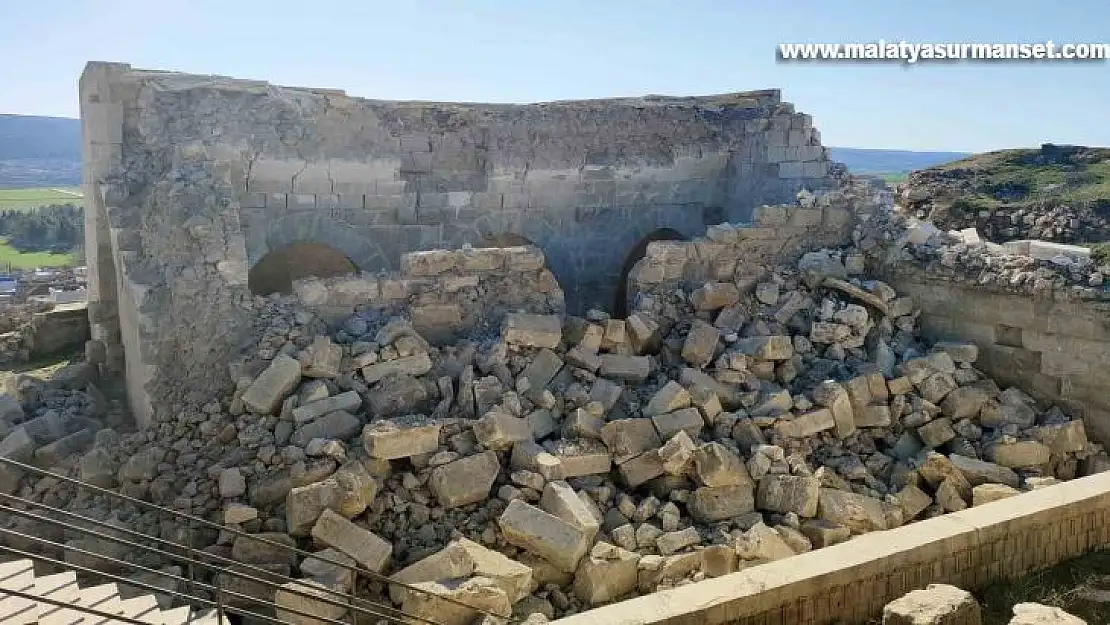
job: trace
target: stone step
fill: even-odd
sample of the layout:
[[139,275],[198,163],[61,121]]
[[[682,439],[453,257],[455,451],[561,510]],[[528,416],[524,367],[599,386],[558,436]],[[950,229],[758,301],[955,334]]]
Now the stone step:
[[[36,577],[34,587],[34,595],[71,604],[79,598],[81,592],[75,572],[67,571],[58,574]],[[67,608],[46,603],[39,603],[37,607],[37,618],[39,623],[60,623],[69,620],[78,620],[81,615]],[[66,613],[70,616],[62,616]]]
[[[8,589],[30,594],[34,593],[35,578],[32,560],[17,560],[0,564],[0,590]],[[7,625],[30,625],[38,622],[37,604],[31,600],[4,594],[0,599],[0,623]]]

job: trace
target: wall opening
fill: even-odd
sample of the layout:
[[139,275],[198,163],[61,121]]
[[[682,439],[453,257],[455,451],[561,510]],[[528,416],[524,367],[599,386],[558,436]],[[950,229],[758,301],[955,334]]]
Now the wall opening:
[[328,278],[357,272],[358,268],[344,253],[323,243],[309,242],[296,242],[268,253],[249,270],[248,285],[252,293],[258,295],[268,295],[274,293],[291,293],[293,282],[299,279],[310,277]]
[[534,246],[535,244],[530,240],[516,233],[506,232],[487,236],[474,246],[478,248],[496,248],[526,246]]
[[616,317],[623,318],[628,315],[628,283],[629,275],[637,262],[644,258],[648,244],[654,241],[661,241],[674,240],[683,241],[687,238],[672,228],[660,228],[653,231],[641,239],[631,250],[626,258],[621,270],[615,301],[613,307],[613,312]]

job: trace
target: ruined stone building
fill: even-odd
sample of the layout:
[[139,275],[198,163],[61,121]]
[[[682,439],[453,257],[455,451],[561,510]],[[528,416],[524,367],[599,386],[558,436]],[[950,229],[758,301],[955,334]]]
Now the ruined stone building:
[[133,69],[125,64],[89,63],[81,79],[90,305],[94,337],[107,343],[111,368],[126,370],[131,403],[141,423],[150,415],[152,394],[168,402],[184,389],[208,393],[227,375],[214,369],[249,323],[243,303],[249,295],[288,290],[295,277],[395,270],[403,251],[528,243],[541,247],[573,313],[595,305],[620,311],[626,274],[652,239],[689,239],[713,223],[749,221],[754,206],[791,200],[798,190],[824,188],[830,179],[830,161],[810,118],[781,101],[778,89],[693,98],[655,97],[513,105],[376,101],[350,97],[340,91],[278,87],[264,82]]

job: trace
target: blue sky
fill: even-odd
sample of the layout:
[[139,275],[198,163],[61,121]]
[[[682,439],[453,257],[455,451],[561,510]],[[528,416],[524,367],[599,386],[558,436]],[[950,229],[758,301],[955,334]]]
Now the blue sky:
[[86,60],[126,61],[135,66],[263,79],[279,84],[347,89],[350,95],[376,98],[519,102],[645,94],[701,94],[778,87],[799,109],[812,114],[827,146],[978,151],[1051,142],[1110,146],[1110,63],[1012,63],[900,66],[896,64],[783,64],[774,58],[778,43],[901,40],[921,42],[1110,42],[1110,0],[935,0],[912,2],[901,0],[639,0],[390,0],[0,0],[0,113],[77,116],[76,81]]

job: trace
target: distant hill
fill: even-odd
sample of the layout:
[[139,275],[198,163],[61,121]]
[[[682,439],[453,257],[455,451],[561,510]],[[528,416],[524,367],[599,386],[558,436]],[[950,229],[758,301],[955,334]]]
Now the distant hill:
[[971,153],[959,152],[939,152],[829,147],[831,160],[845,164],[852,173],[863,174],[901,174],[942,164],[968,157]]
[[79,185],[81,173],[81,128],[79,119],[0,114],[0,188],[49,187],[57,186],[66,187]]
[[64,159],[81,160],[81,127],[79,119],[4,114],[0,114],[0,160],[29,159]]

